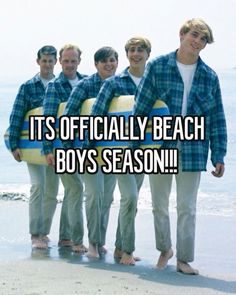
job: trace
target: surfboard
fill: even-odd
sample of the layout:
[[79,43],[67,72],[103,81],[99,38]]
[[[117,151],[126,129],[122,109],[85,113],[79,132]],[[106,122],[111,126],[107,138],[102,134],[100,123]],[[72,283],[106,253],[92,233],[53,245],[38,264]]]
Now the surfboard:
[[[22,156],[22,160],[29,163],[36,164],[46,164],[45,156],[42,153],[42,141],[29,141],[29,116],[38,116],[43,114],[43,109],[41,107],[30,110],[26,115],[21,129],[21,135],[19,141],[19,147],[21,150]],[[157,116],[164,116],[169,115],[169,110],[166,104],[162,100],[157,100],[154,105],[149,115],[149,119],[145,135],[145,140],[141,142],[141,149],[152,148],[160,148],[162,144],[162,141],[154,141],[152,138],[152,117]],[[108,116],[121,116],[125,117],[126,124],[128,124],[128,117],[132,115],[132,111],[134,103],[134,95],[127,95],[113,98],[108,112]],[[95,147],[98,151],[98,162],[101,162],[101,154],[103,149],[108,148],[110,149],[115,148],[127,148],[128,144],[128,141],[104,141],[103,140],[95,142]],[[95,98],[92,98],[85,100],[82,106],[80,115],[86,116],[90,114]],[[61,103],[59,107],[57,116],[56,129],[59,126],[58,119],[63,114],[65,107],[65,103]],[[9,134],[7,130],[4,136],[5,145],[10,151],[9,140]],[[61,148],[62,146],[60,139],[57,137],[53,143],[54,148]],[[74,146],[79,148],[82,144],[81,140],[76,139]]]

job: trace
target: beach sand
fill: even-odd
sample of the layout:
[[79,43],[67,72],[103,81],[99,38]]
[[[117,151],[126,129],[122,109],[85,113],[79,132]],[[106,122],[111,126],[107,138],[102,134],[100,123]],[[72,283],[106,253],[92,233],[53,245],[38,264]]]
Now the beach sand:
[[[211,216],[197,215],[197,222],[195,260],[193,266],[199,269],[200,276],[189,276],[177,273],[175,268],[176,258],[172,258],[167,268],[161,271],[154,268],[159,254],[155,249],[155,243],[152,212],[151,208],[139,209],[136,220],[136,255],[142,258],[142,261],[136,263],[136,266],[123,266],[114,261],[113,256],[116,225],[117,224],[118,204],[113,205],[111,209],[110,220],[107,237],[108,254],[99,260],[89,260],[83,256],[72,254],[69,249],[61,249],[57,248],[58,236],[58,223],[61,204],[58,204],[50,237],[51,241],[49,250],[45,251],[41,250],[32,251],[28,231],[28,203],[20,201],[0,201],[0,295],[16,294],[23,295],[56,294],[120,294],[150,294],[187,295],[236,294],[236,216],[225,217],[221,216]],[[173,249],[175,245],[176,213],[172,211],[171,220],[173,243]],[[84,242],[87,246],[87,237]]]

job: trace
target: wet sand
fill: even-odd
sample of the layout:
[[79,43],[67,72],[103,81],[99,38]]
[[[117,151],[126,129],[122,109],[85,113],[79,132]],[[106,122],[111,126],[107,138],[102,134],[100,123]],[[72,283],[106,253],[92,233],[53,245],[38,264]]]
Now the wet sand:
[[[30,239],[28,232],[28,202],[16,201],[0,201],[0,294],[25,294],[29,295],[48,294],[136,294],[164,294],[172,295],[184,294],[193,295],[230,294],[236,294],[236,216],[226,217],[197,215],[197,223],[195,261],[191,264],[200,271],[200,276],[187,276],[176,272],[175,266],[176,260],[173,256],[168,266],[163,272],[154,268],[159,254],[155,249],[155,243],[152,213],[151,209],[139,209],[136,220],[136,255],[142,258],[142,262],[137,262],[135,266],[122,266],[113,259],[114,244],[118,210],[117,204],[112,206],[107,238],[108,254],[98,260],[90,260],[83,256],[71,253],[70,249],[61,249],[57,248],[58,236],[58,223],[61,204],[58,204],[50,237],[51,241],[49,250],[31,250]],[[175,245],[176,213],[171,213],[173,245]],[[87,245],[87,232],[85,232],[85,244]]]

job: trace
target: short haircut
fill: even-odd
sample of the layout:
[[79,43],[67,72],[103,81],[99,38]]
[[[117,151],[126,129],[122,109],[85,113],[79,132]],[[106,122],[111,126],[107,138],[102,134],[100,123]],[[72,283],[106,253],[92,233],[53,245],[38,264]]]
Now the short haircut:
[[205,35],[207,43],[209,43],[210,44],[214,42],[213,34],[211,29],[210,27],[203,19],[199,18],[194,18],[190,20],[189,20],[184,23],[180,29],[180,33],[186,34],[187,33],[191,30],[196,30],[200,32]]
[[137,37],[134,37],[128,40],[125,45],[125,49],[126,53],[127,53],[130,47],[133,46],[139,46],[147,51],[148,54],[150,54],[151,50],[151,44],[149,40],[147,38],[139,36],[135,36]]
[[112,49],[114,48],[107,46],[105,46],[101,48],[96,51],[94,55],[94,62],[97,63],[99,62],[103,62],[108,58],[113,55],[114,55],[116,60],[118,61],[118,54],[115,49]]
[[62,53],[67,50],[74,50],[78,52],[78,56],[80,59],[80,57],[82,53],[82,52],[78,46],[70,44],[67,44],[65,45],[61,48],[59,52],[59,56],[60,58],[62,57]]
[[50,45],[45,45],[47,46],[44,46],[40,49],[39,50],[37,53],[37,57],[39,60],[42,56],[43,55],[53,55],[56,59],[57,57],[57,51],[55,47]]

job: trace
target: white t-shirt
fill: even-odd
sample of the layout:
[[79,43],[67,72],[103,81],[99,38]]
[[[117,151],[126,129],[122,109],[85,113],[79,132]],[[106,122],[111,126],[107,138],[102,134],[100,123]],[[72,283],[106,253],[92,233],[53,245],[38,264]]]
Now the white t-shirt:
[[183,64],[177,61],[177,65],[183,81],[184,85],[184,90],[182,106],[182,116],[185,116],[187,112],[187,101],[189,96],[190,90],[191,92],[192,83],[194,75],[196,69],[197,63],[190,65]]
[[40,77],[42,76],[39,76],[41,81],[43,84],[45,88],[46,88],[48,84],[52,79],[48,79],[50,80]]
[[79,80],[77,76],[73,79],[68,79],[69,82],[72,88],[73,88],[78,84]]
[[138,88],[140,82],[142,78],[143,77],[137,77],[133,75],[129,72],[128,72],[133,81]]

